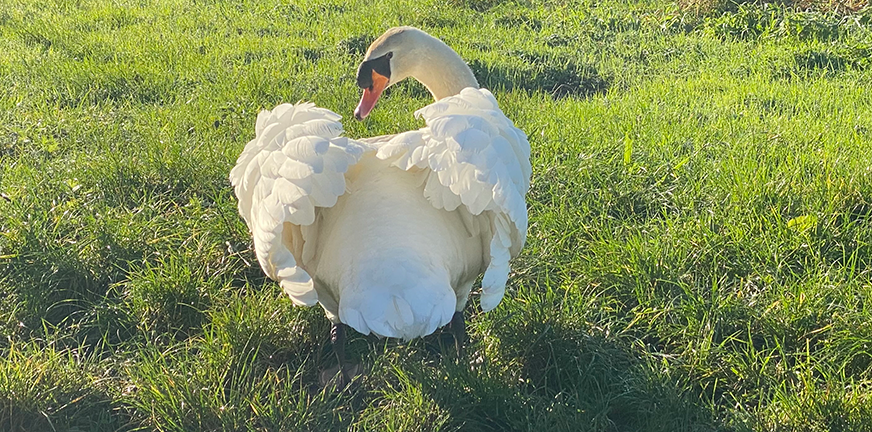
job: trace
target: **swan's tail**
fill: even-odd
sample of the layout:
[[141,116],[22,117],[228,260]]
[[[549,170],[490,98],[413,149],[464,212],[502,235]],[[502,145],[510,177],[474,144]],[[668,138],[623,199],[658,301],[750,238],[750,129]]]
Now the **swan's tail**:
[[364,277],[359,278],[357,285],[344,287],[340,297],[339,320],[363,334],[372,333],[381,337],[402,338],[406,340],[424,336],[449,323],[456,309],[457,299],[446,275],[443,277],[406,262],[395,262],[393,266],[385,266],[371,271]]

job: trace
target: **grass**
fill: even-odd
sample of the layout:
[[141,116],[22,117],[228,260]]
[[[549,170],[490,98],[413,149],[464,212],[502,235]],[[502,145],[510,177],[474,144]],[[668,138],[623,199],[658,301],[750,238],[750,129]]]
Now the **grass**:
[[[150,0],[146,1],[0,1],[0,431],[252,430],[615,431],[872,431],[872,86],[872,10],[851,6],[802,11],[783,5],[745,4],[700,8],[647,0],[552,2],[395,2]],[[473,303],[467,311],[471,339],[468,365],[442,356],[440,334],[406,344],[353,335],[348,355],[370,369],[355,391],[337,395],[319,388],[318,372],[335,364],[327,339],[328,324],[319,308],[297,309],[258,268],[226,177],[263,107],[306,99],[349,117],[359,97],[353,77],[363,49],[387,27],[402,24],[421,26],[456,48],[531,140],[534,166],[528,244],[514,266],[507,297],[497,310],[483,315]],[[345,122],[350,137],[391,133],[418,126],[410,111],[428,103],[428,93],[415,82],[394,87],[366,122]]]

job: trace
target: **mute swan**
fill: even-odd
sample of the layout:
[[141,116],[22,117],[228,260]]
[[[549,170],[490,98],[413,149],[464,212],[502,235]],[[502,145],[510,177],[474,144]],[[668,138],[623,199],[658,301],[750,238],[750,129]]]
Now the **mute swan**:
[[408,339],[425,336],[450,323],[459,348],[465,335],[463,312],[475,280],[484,272],[480,302],[484,312],[495,308],[502,300],[509,272],[509,260],[520,252],[526,239],[527,213],[524,199],[531,175],[530,148],[525,134],[502,113],[490,91],[480,88],[468,65],[445,43],[414,27],[392,28],[372,43],[357,71],[357,83],[364,93],[353,115],[361,120],[370,113],[384,89],[410,76],[418,80],[431,92],[436,102],[415,112],[415,116],[425,118],[427,127],[398,134],[357,140],[344,137],[339,115],[309,103],[283,104],[257,115],[256,137],[246,145],[229,177],[239,201],[239,211],[251,230],[257,258],[265,273],[278,282],[296,305],[321,305],[332,324],[331,334],[343,379],[349,380],[344,365],[344,323],[362,334]]

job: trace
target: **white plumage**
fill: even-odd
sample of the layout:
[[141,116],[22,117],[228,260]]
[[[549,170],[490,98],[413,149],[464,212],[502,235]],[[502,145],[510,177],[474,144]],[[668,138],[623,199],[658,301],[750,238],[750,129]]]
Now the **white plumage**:
[[524,244],[527,226],[526,195],[531,173],[529,144],[525,136],[500,110],[490,91],[470,87],[415,112],[427,122],[425,128],[396,135],[359,140],[343,137],[339,115],[308,103],[284,104],[258,115],[255,138],[246,145],[229,177],[239,200],[239,210],[252,232],[257,259],[266,274],[277,281],[297,306],[320,303],[331,321],[345,323],[361,333],[408,339],[425,335],[448,323],[466,304],[472,285],[483,271],[481,306],[486,311],[495,308],[503,297],[509,272],[509,260],[518,254]]

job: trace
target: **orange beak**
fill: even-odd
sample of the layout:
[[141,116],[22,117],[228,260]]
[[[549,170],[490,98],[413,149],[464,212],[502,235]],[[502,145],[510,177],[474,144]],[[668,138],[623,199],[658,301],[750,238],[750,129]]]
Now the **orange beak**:
[[361,120],[369,115],[387,84],[390,79],[372,70],[372,86],[364,89],[362,97],[354,112],[355,119]]

